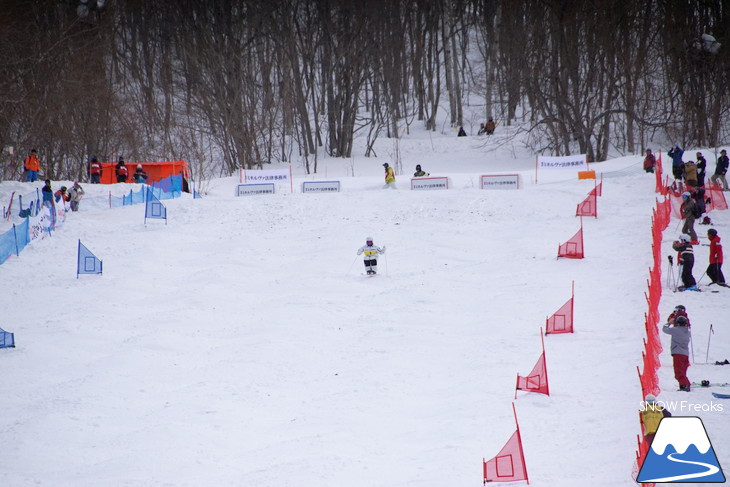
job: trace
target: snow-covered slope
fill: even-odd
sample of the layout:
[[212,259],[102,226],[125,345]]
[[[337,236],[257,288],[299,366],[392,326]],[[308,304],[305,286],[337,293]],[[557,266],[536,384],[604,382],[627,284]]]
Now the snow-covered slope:
[[[294,164],[295,180],[341,179],[341,194],[284,193],[234,198],[237,176],[210,182],[205,198],[165,201],[170,222],[143,221],[143,205],[110,210],[90,203],[111,188],[85,184],[89,197],[54,236],[32,245],[0,267],[1,327],[15,333],[17,349],[0,350],[0,486],[281,486],[467,486],[481,483],[481,458],[495,455],[515,429],[511,410],[516,374],[529,372],[540,354],[540,326],[568,299],[575,280],[575,334],[545,338],[551,397],[519,393],[516,403],[531,486],[630,486],[641,396],[636,370],[642,348],[646,283],[651,262],[650,215],[655,200],[653,176],[642,173],[640,157],[628,157],[594,165],[605,176],[598,219],[583,219],[586,259],[556,260],[557,248],[580,228],[574,209],[594,186],[569,174],[534,183],[534,156],[504,147],[491,151],[497,139],[445,137],[420,133],[399,142],[405,170],[410,174],[417,163],[433,175],[449,175],[453,187],[447,191],[408,191],[408,175],[398,175],[398,191],[382,190],[382,162],[391,162],[392,141],[379,140],[379,159],[321,159],[320,174],[307,176]],[[665,288],[661,315],[684,303],[694,326],[696,363],[704,362],[709,325],[715,323],[709,362],[730,357],[725,291],[675,295]],[[721,464],[730,464],[726,411],[688,412],[702,416]],[[712,398],[707,389],[677,394],[667,351],[661,369],[662,398],[709,405]],[[388,248],[375,278],[363,277],[361,259],[354,254],[367,235]],[[480,191],[479,174],[519,171],[525,187],[516,191]],[[104,275],[75,277],[78,238],[104,262]],[[698,364],[689,370],[690,379],[728,382],[728,368]],[[13,190],[28,191],[36,185],[0,183],[0,202]],[[707,264],[707,247],[697,248],[696,279]],[[712,214],[721,237],[726,235],[728,215]],[[665,254],[676,232],[673,221],[665,237]],[[129,190],[115,184],[115,194]]]

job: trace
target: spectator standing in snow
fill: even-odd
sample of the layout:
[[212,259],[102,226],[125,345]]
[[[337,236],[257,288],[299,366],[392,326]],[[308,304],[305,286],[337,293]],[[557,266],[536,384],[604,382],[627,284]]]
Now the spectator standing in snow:
[[706,164],[706,160],[700,151],[696,153],[697,163],[696,161],[697,170],[698,186],[703,187],[705,184]]
[[485,131],[486,135],[493,135],[495,131],[496,127],[496,124],[491,116],[489,118],[485,126]]
[[117,183],[126,183],[128,175],[128,170],[122,157],[120,157],[115,167],[115,172],[117,179]]
[[654,173],[654,169],[656,164],[656,159],[651,150],[652,149],[646,148],[646,155],[643,163],[643,167],[646,173]]
[[464,126],[460,126],[458,132],[458,137],[463,137],[467,136],[467,135],[463,127]]
[[138,164],[136,168],[135,172],[133,175],[135,182],[138,183],[145,184],[147,180],[147,174],[143,169],[142,165]]
[[692,161],[687,161],[684,166],[685,182],[686,180],[687,185],[694,187],[698,186],[698,174],[697,165]]
[[660,405],[656,403],[656,397],[651,394],[647,394],[645,398],[644,406],[640,411],[640,421],[643,427],[644,439],[646,443],[650,446],[655,436],[660,421],[665,417],[671,417],[671,413],[665,409]]
[[699,212],[699,208],[695,200],[689,192],[682,193],[683,202],[680,208],[680,211],[684,220],[684,224],[682,228],[682,233],[690,235],[692,244],[696,244],[699,243],[697,235],[694,228],[695,219],[701,215]]
[[373,237],[368,237],[365,245],[358,249],[357,255],[363,255],[365,268],[368,275],[375,275],[377,272],[377,266],[378,256],[385,253],[385,246],[381,247],[374,245]]
[[32,149],[30,153],[26,158],[24,162],[24,168],[26,173],[25,182],[34,182],[37,180],[38,174],[40,170],[40,162],[37,153],[36,149]]
[[723,191],[727,191],[729,190],[727,181],[725,177],[730,162],[727,155],[726,150],[722,149],[721,152],[721,156],[717,159],[716,166],[714,174],[710,179],[711,179],[712,184],[718,184],[717,182],[718,178],[722,183]]
[[679,287],[679,291],[689,290],[693,290],[697,291],[696,282],[692,273],[694,262],[693,248],[688,235],[682,233],[677,241],[673,242],[672,246],[674,250],[678,252],[678,257],[677,261],[678,265],[682,267],[681,274],[683,285]]
[[85,193],[83,189],[79,184],[77,180],[69,190],[70,204],[72,212],[78,211],[79,205],[80,200],[81,200]]
[[668,151],[668,155],[672,160],[672,169],[675,180],[682,180],[684,175],[684,165],[682,159],[684,151],[677,144],[672,148]]
[[384,188],[389,188],[396,189],[395,182],[396,181],[393,168],[389,166],[389,163],[384,163],[383,166],[385,170],[385,184]]
[[53,206],[53,198],[54,196],[50,180],[45,180],[45,184],[42,188],[42,204],[50,208]]
[[101,163],[97,160],[96,156],[92,156],[91,160],[89,162],[89,168],[90,182],[93,184],[99,184],[102,173],[102,168]]
[[419,164],[416,166],[416,170],[414,174],[414,177],[422,177],[429,176],[429,173],[424,172]]
[[714,227],[707,230],[707,235],[710,241],[709,265],[706,272],[712,283],[727,287],[721,268],[723,261],[723,253],[722,246],[720,242],[721,239]]
[[680,315],[675,318],[674,324],[668,323],[664,324],[663,329],[664,333],[671,335],[671,354],[673,358],[673,363],[675,378],[679,384],[679,390],[689,392],[691,383],[687,377],[687,369],[689,366],[689,355],[690,331],[688,326],[688,318]]

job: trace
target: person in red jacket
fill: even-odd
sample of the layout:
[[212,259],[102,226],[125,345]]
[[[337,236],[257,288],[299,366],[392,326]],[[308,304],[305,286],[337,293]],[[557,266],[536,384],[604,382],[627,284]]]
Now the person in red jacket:
[[710,243],[709,265],[706,272],[712,283],[710,284],[717,284],[726,287],[730,287],[726,283],[721,268],[723,261],[723,255],[722,246],[720,242],[721,239],[714,228],[709,228],[707,233]]
[[120,157],[118,162],[115,167],[115,171],[117,178],[117,183],[126,183],[128,175],[128,170],[122,157]]
[[24,162],[24,168],[26,172],[26,182],[34,182],[37,180],[40,169],[40,162],[37,156],[36,149],[32,149],[31,152]]
[[102,167],[100,162],[98,162],[97,157],[93,156],[89,162],[89,170],[90,180],[92,184],[99,184],[102,174]]
[[651,149],[647,148],[646,151],[646,156],[643,163],[643,167],[646,173],[654,173],[654,169],[656,164],[656,158],[652,153]]

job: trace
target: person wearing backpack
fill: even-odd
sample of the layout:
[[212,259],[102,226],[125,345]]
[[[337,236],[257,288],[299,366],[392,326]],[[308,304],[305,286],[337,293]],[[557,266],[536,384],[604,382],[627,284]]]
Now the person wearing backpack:
[[679,209],[684,220],[684,224],[682,228],[682,233],[691,236],[691,244],[695,245],[699,243],[697,235],[694,229],[694,224],[697,217],[697,213],[699,210],[697,204],[688,191],[682,194],[683,203]]

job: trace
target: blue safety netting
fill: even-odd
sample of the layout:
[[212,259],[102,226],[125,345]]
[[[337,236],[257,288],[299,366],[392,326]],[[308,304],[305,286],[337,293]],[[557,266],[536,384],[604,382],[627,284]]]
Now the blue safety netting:
[[[160,200],[172,199],[181,196],[182,190],[182,175],[171,176],[154,183],[149,187],[156,198]],[[130,190],[129,194],[118,197],[111,197],[110,204],[111,207],[118,207],[144,203],[145,201],[145,192],[146,186],[143,186],[137,191]]]

